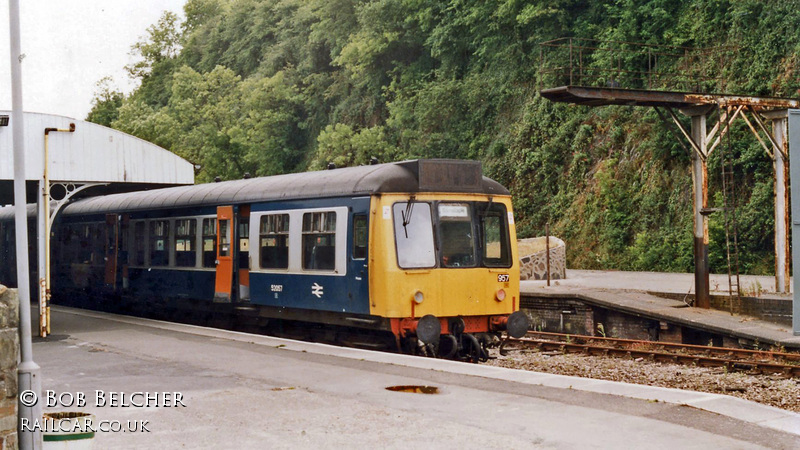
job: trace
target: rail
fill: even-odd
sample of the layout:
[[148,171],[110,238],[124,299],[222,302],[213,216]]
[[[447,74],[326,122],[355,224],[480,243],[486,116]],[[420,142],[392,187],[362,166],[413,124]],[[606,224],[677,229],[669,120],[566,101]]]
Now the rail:
[[731,371],[745,371],[764,374],[781,374],[787,377],[800,377],[800,354],[775,351],[766,351],[660,342],[656,341],[635,340],[541,332],[529,332],[525,338],[506,340],[501,347],[501,354],[508,354],[508,343],[517,344],[523,349],[534,347],[544,351],[560,351],[566,353],[577,353],[592,356],[601,356],[635,358],[640,358],[652,361],[704,367],[721,367]]

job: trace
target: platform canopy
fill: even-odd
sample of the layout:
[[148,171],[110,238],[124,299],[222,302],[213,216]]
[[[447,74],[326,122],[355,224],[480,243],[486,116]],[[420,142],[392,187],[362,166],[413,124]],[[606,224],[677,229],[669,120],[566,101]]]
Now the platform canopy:
[[[45,129],[58,129],[59,132],[50,132],[48,136],[49,158],[49,178],[51,183],[106,184],[93,189],[93,194],[137,190],[153,187],[161,187],[194,184],[194,165],[163,148],[133,136],[93,123],[55,115],[26,112],[23,116],[26,158],[25,163],[28,194],[35,194],[37,180],[42,180],[45,136]],[[0,205],[13,203],[13,166],[12,129],[9,117],[11,112],[0,110]],[[70,124],[75,124],[74,132],[69,132]],[[28,200],[35,202],[35,197]]]

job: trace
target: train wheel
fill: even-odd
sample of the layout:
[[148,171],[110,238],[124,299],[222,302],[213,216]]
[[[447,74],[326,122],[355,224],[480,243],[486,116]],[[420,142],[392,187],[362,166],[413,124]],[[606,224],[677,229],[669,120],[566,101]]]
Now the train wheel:
[[488,361],[488,355],[485,349],[474,335],[467,333],[462,334],[463,354],[464,358],[474,363],[483,362]]
[[439,357],[446,359],[452,359],[456,354],[458,350],[458,342],[455,336],[451,334],[445,334],[441,335],[439,345]]

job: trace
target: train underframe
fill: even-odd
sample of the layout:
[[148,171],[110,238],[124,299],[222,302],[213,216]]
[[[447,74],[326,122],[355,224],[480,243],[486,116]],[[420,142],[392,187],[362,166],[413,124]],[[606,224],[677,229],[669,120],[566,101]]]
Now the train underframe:
[[351,315],[322,311],[282,308],[246,303],[217,303],[197,299],[152,297],[143,299],[117,294],[82,292],[71,292],[53,296],[53,303],[62,305],[155,319],[317,342],[457,360],[480,362],[490,359],[488,349],[499,344],[504,331],[513,336],[519,334],[519,320],[523,313],[517,312],[509,316],[477,316],[437,318],[431,315],[420,318],[404,318],[394,319],[365,315]]

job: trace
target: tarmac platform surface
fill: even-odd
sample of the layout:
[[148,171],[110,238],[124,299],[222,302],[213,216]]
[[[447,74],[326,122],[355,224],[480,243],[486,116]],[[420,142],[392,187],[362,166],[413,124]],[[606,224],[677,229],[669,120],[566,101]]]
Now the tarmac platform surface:
[[[600,270],[580,270],[566,269],[566,279],[551,281],[551,287],[580,287],[614,289],[631,289],[653,291],[678,294],[694,293],[694,274],[687,273],[643,272]],[[771,276],[740,275],[740,286],[743,290],[758,289],[762,291],[764,296],[791,299],[790,294],[775,294],[775,278]],[[711,294],[728,294],[728,274],[709,274]],[[522,281],[522,287],[546,287],[546,281],[539,280],[535,281]]]
[[[34,359],[42,368],[42,389],[62,393],[84,393],[89,400],[81,410],[95,414],[98,420],[147,420],[148,433],[97,433],[94,448],[527,448],[567,449],[576,448],[800,448],[800,415],[726,396],[498,368],[489,366],[353,349],[58,307],[53,307],[53,336],[34,340]],[[94,401],[97,391],[112,392],[181,392],[185,407],[98,407]],[[385,387],[398,385],[438,386],[439,394],[429,395],[387,391]],[[77,410],[59,406],[44,411]]]
[[[800,337],[793,334],[791,327],[717,310],[690,307],[684,302],[654,295],[647,292],[661,292],[669,294],[686,294],[693,290],[694,274],[641,272],[567,270],[567,278],[562,280],[551,280],[551,286],[547,286],[545,281],[521,281],[521,294],[548,298],[576,298],[586,303],[639,316],[662,320],[717,333],[727,334],[752,341],[794,350],[800,349]],[[761,295],[768,298],[792,299],[790,294],[774,294],[774,277],[758,276],[741,276],[741,286],[758,285],[768,291]],[[711,285],[724,288],[711,293],[727,295],[727,275],[711,275]]]

